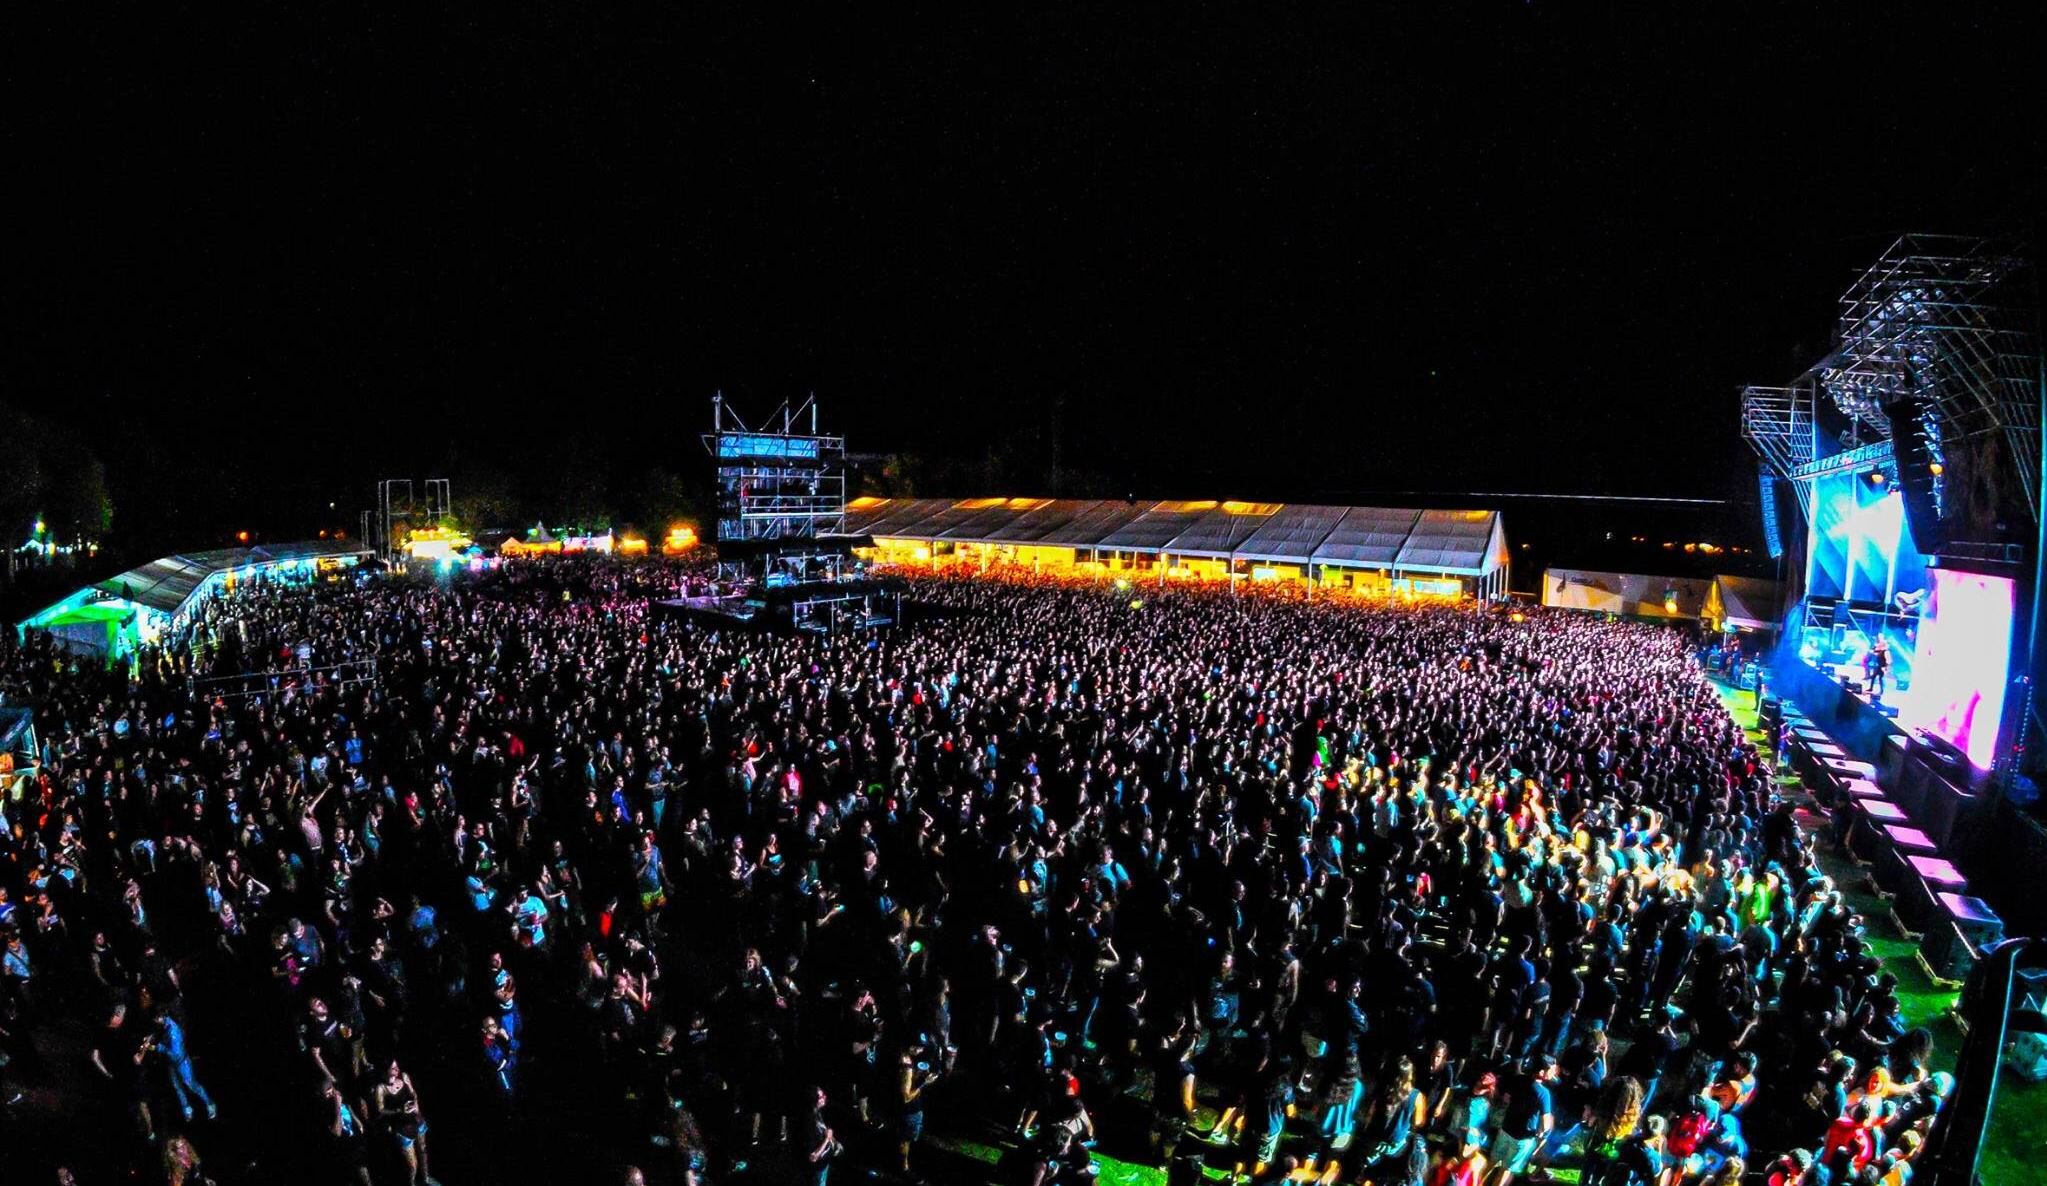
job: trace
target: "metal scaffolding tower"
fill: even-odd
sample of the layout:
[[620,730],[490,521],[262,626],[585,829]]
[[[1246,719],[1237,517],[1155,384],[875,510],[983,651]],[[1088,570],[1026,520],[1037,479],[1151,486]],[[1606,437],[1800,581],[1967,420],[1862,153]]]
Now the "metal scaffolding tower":
[[721,543],[742,542],[804,541],[844,533],[846,506],[844,437],[819,433],[817,404],[814,395],[793,407],[785,401],[759,428],[749,427],[719,395],[714,396],[714,428],[703,439],[716,464],[718,508],[717,540]]

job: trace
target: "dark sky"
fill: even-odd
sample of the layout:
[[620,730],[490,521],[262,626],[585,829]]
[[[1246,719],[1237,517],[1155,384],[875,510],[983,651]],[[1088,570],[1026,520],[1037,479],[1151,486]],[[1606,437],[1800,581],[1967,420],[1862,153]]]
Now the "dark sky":
[[79,5],[19,5],[6,20],[8,206],[0,284],[0,398],[88,428],[105,442],[124,514],[189,523],[255,498],[274,511],[366,503],[372,478],[493,460],[518,469],[703,465],[697,439],[714,388],[755,410],[814,389],[855,449],[982,457],[999,441],[1006,472],[1045,487],[1053,462],[1147,494],[1278,497],[1402,490],[1563,490],[1716,496],[1754,490],[1733,412],[1741,381],[1784,381],[1824,349],[1838,292],[1901,230],[1970,230],[2034,210],[2042,148],[2037,30],[1944,4],[1892,19],[1865,5],[1561,4],[1346,5],[1326,18],[1290,6],[1032,6],[1008,16],[844,3],[805,16],[748,5],[750,27],[709,27],[685,5],[403,4],[369,18],[352,5],[286,4],[78,13]]

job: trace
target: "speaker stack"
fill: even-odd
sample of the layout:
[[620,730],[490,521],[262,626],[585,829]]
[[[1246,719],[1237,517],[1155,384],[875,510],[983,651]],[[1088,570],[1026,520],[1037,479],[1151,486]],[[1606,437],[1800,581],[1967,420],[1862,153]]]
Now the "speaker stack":
[[1943,468],[1928,431],[1927,418],[1932,409],[1907,399],[1886,403],[1884,410],[1889,422],[1898,475],[1898,487],[1904,499],[1905,521],[1915,547],[1923,555],[1938,555],[1946,542],[1941,503]]

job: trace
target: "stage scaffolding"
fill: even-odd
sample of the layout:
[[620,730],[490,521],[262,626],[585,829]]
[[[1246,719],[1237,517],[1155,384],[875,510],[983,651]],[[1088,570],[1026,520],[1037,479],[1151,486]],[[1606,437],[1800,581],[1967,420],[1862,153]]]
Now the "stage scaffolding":
[[793,407],[785,401],[759,428],[749,427],[720,396],[714,397],[714,428],[703,440],[716,462],[718,507],[717,542],[811,541],[822,535],[843,534],[845,521],[844,437],[819,433],[817,405],[814,396]]
[[[1887,583],[1879,595],[1857,596],[1871,550],[1911,547],[1925,565],[2032,575],[2032,609],[2022,612],[2011,665],[2014,674],[2047,675],[2047,613],[2043,613],[2042,382],[2035,265],[2020,242],[1993,236],[1906,234],[1895,241],[1841,294],[1834,350],[1787,386],[1742,389],[1740,428],[1766,473],[1791,484],[1808,531],[1804,565],[1787,555],[1787,581],[1805,580],[1785,629],[1793,645],[1819,640],[1824,666],[1857,649],[1842,639],[1888,637],[1901,675],[1915,645],[1913,609],[1897,603]],[[2028,682],[2012,731],[2033,733],[2047,754],[2047,728]],[[1882,499],[1876,492],[1907,495],[1903,518],[1873,509]],[[1816,583],[1825,541],[1832,579]],[[1889,580],[1896,581],[1899,552],[1892,552]],[[2000,756],[1999,769],[2007,776],[2017,765]],[[1842,488],[1843,477],[1869,479]]]
[[1945,506],[1949,455],[1984,437],[2000,438],[2009,471],[2021,485],[2018,503],[2035,522],[2039,513],[2040,401],[2035,344],[2027,302],[2032,298],[2027,261],[2016,249],[1995,239],[1915,233],[1899,238],[1841,297],[1840,348],[1820,369],[1821,384],[1836,406],[1863,430],[1888,439],[1899,405],[1922,424],[1934,473],[1935,504]]
[[1780,477],[1786,478],[1813,462],[1816,449],[1814,408],[1817,380],[1809,374],[1786,387],[1747,387],[1742,392],[1741,421],[1743,435],[1769,468]]
[[[1877,469],[1898,477],[1891,430],[1899,418],[1912,417],[1924,437],[1926,463],[1932,485],[1932,494],[1957,550],[2007,549],[2010,541],[1969,538],[1970,524],[1948,520],[1956,483],[1975,483],[2011,513],[2037,525],[2041,498],[2038,346],[2027,305],[2032,293],[2030,265],[2022,253],[1999,239],[1915,233],[1899,238],[1842,294],[1836,350],[1786,387],[1751,386],[1742,390],[1741,432],[1769,471],[1797,486],[1804,504],[1814,480],[1849,469]],[[1821,440],[1820,396],[1848,422],[1841,441]]]

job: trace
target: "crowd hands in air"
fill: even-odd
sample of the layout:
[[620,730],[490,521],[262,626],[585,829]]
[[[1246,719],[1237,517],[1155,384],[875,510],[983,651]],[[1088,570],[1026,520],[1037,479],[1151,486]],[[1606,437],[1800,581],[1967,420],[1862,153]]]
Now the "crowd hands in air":
[[1792,813],[1677,630],[1561,612],[1317,599],[1267,588],[1131,590],[1008,569],[980,579],[913,575],[912,596],[960,611],[893,632],[826,639],[711,630],[657,613],[649,601],[706,589],[703,569],[671,562],[555,559],[433,582],[378,575],[300,588],[245,585],[165,644],[111,670],[63,654],[36,633],[0,653],[9,700],[35,704],[43,764],[0,828],[0,1177],[13,1181],[325,1181],[391,1186],[450,1181],[514,1181],[548,1141],[583,1140],[574,1181],[996,1180],[1046,1186],[1092,1181],[1094,1148],[1183,1177],[1201,1163],[1247,1181],[1504,1186],[1572,1165],[1589,1186],[1901,1184],[1948,1087]]

